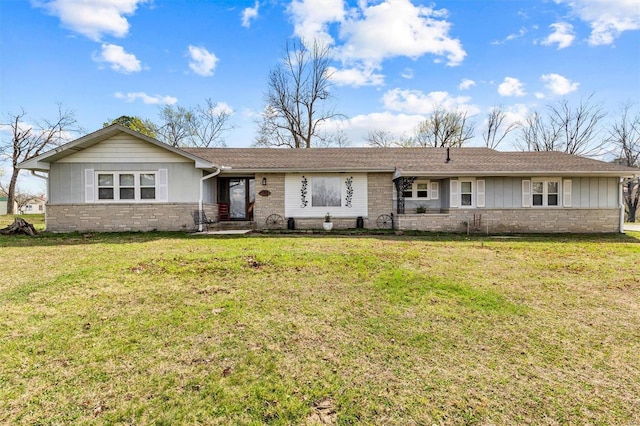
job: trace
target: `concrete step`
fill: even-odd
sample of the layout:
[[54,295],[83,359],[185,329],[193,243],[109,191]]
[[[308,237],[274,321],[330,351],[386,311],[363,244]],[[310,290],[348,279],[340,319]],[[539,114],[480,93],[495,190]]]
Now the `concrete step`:
[[215,224],[209,226],[209,230],[248,230],[246,229],[254,230],[256,227],[254,221],[222,221]]

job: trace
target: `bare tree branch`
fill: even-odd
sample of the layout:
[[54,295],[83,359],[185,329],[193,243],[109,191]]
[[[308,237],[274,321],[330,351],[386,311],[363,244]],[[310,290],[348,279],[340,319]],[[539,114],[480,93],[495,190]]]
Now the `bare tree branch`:
[[508,117],[501,107],[493,107],[487,114],[487,129],[481,134],[487,148],[496,149],[505,138],[513,131],[519,127],[519,123],[516,122],[506,125],[505,120]]
[[449,111],[441,107],[437,107],[429,116],[428,118],[417,125],[413,141],[414,146],[427,147],[460,147],[468,140],[472,139],[474,135],[475,125],[468,121],[467,112],[453,111]]
[[26,124],[23,120],[27,114],[23,109],[18,113],[10,114],[6,124],[11,130],[11,139],[1,141],[0,146],[0,155],[11,161],[12,169],[7,190],[8,202],[8,214],[14,214],[13,210],[19,173],[18,164],[35,157],[47,150],[70,140],[76,134],[83,130],[79,127],[73,111],[63,109],[62,105],[58,103],[58,114],[56,119],[52,120],[43,119],[38,121],[33,125]]
[[533,110],[527,117],[525,123],[521,126],[521,130],[517,145],[520,149],[528,151],[559,151],[571,154],[586,156],[596,154],[602,146],[603,140],[597,140],[600,132],[599,123],[605,115],[600,104],[592,104],[592,95],[580,103],[575,109],[570,106],[567,100],[562,100],[556,105],[547,105],[545,115]]
[[343,118],[342,114],[336,113],[332,107],[324,110],[324,104],[330,99],[331,77],[329,70],[329,48],[314,41],[310,47],[306,46],[304,41],[288,42],[285,47],[282,63],[271,71],[268,78],[268,91],[266,97],[266,106],[259,123],[259,129],[255,142],[255,146],[268,146],[302,148],[308,148],[314,145],[314,140],[321,139],[320,126],[326,121],[335,118]]
[[[634,116],[631,110],[633,105],[629,103],[623,107],[621,115],[619,119],[615,121],[609,131],[609,135],[607,141],[614,144],[618,152],[617,163],[631,167],[640,167],[640,112],[636,112]],[[623,192],[625,204],[629,222],[636,222],[636,214],[640,199],[640,178],[627,181],[624,185]]]

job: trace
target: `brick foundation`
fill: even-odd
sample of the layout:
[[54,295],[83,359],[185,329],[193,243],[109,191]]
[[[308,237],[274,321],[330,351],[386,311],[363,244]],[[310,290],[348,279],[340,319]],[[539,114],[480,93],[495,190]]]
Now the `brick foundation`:
[[[198,204],[184,203],[154,204],[132,203],[128,204],[66,204],[62,205],[48,204],[46,214],[46,230],[50,232],[87,232],[91,231],[100,232],[151,231],[192,231],[194,227],[192,212],[198,209]],[[205,205],[204,210],[208,217],[217,218],[217,205]]]
[[[471,231],[479,232],[502,233],[619,233],[619,210],[615,209],[471,209],[452,209],[448,212],[439,214],[414,214],[398,215],[396,222],[397,229],[443,232],[466,232],[468,222]],[[481,215],[479,228],[473,228],[474,214]]]

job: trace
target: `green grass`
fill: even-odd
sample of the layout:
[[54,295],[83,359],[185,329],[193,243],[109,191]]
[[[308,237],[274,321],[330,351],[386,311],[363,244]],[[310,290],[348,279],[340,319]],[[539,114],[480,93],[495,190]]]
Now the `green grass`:
[[43,235],[36,237],[0,237],[0,424],[321,424],[603,424],[639,424],[640,417],[640,233],[608,236],[535,236],[506,239],[440,235],[388,236],[250,236],[237,238],[191,237],[178,234],[144,233],[139,234]]

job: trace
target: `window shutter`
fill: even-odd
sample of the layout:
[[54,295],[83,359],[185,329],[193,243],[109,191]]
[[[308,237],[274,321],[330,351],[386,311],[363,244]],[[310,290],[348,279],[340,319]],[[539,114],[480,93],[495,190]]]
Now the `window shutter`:
[[85,203],[90,203],[94,202],[95,196],[94,197],[95,187],[95,174],[93,169],[85,169]]
[[522,183],[522,207],[531,207],[531,181],[529,180],[523,180]]
[[476,183],[476,206],[480,208],[486,207],[485,206],[485,180],[477,180]]
[[457,180],[451,180],[450,183],[450,207],[455,207],[456,209],[459,205],[459,181]]
[[168,169],[159,169],[158,172],[157,196],[157,200],[159,201],[168,202]]
[[439,182],[430,182],[430,198],[431,200],[435,200],[439,199]]
[[563,182],[563,206],[566,207],[571,207],[572,203],[572,181],[569,179],[565,179]]

